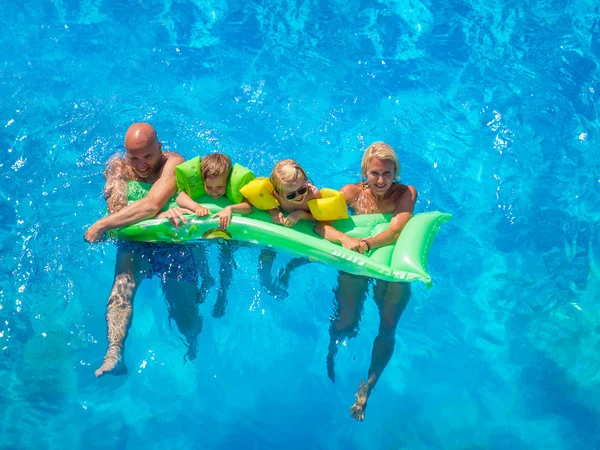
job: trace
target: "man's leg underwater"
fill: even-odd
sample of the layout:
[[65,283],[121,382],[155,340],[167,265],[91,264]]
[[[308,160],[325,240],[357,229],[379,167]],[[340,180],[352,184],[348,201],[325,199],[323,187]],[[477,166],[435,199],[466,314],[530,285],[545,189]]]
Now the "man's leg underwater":
[[330,338],[327,359],[326,357],[328,377],[335,383],[334,359],[337,353],[339,341],[347,337],[353,337],[357,331],[368,288],[368,278],[349,274],[344,272],[339,272],[338,279],[338,285],[334,290],[335,297],[334,304],[334,314],[332,318],[329,332]]
[[133,312],[133,301],[136,291],[149,268],[149,264],[142,256],[140,251],[135,251],[135,245],[122,244],[117,253],[114,282],[107,304],[106,318],[107,326],[108,349],[102,365],[95,372],[95,376],[99,377],[105,374],[124,374],[127,370],[123,359],[124,349],[124,343],[131,324]]
[[363,380],[356,394],[356,401],[350,410],[352,417],[359,421],[363,421],[368,398],[392,356],[394,351],[395,343],[395,334],[398,322],[410,298],[411,290],[410,283],[395,283],[378,280],[374,290],[374,297],[380,312],[380,321],[379,332],[374,341],[370,366],[367,381]]
[[198,303],[198,293],[197,282],[172,276],[164,275],[162,282],[162,288],[168,307],[170,318],[174,319],[180,332],[186,339],[188,347],[187,356],[189,360],[195,359],[197,350],[198,337],[202,330],[203,320],[199,312]]

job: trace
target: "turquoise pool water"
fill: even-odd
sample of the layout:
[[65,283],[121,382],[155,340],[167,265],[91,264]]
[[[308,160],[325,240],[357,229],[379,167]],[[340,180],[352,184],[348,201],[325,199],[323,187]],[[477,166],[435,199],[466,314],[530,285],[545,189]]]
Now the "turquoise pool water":
[[[519,449],[591,449],[600,447],[599,265],[600,155],[600,27],[598,6],[592,2],[361,1],[331,2],[41,1],[26,4],[10,1],[0,9],[0,153],[0,448],[136,448]],[[134,321],[127,345],[128,376],[93,378],[106,348],[104,312],[114,269],[115,243],[87,245],[82,232],[104,212],[102,171],[109,156],[121,147],[127,125],[140,120],[152,122],[165,146],[190,157],[219,149],[260,174],[267,174],[278,159],[297,158],[318,186],[338,187],[359,180],[361,152],[373,140],[385,140],[399,150],[403,180],[419,190],[418,212],[440,210],[455,215],[437,237],[430,260],[434,289],[417,285],[398,327],[395,353],[370,400],[365,423],[354,422],[347,413],[361,379],[366,376],[379,317],[372,299],[367,300],[358,336],[340,344],[335,385],[328,380],[325,361],[336,271],[318,264],[303,266],[293,276],[289,297],[279,302],[259,287],[255,249],[240,249],[226,316],[213,319],[214,291],[200,309],[205,319],[196,361],[184,362],[185,344],[170,323],[157,279],[145,281],[136,295]],[[216,276],[217,249],[212,247],[210,260]]]

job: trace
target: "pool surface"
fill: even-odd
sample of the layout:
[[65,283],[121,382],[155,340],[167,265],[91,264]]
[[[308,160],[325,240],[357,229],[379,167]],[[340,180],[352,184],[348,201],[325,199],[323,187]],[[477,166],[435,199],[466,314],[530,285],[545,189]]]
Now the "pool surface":
[[[26,5],[10,0],[0,7],[0,432],[0,448],[13,449],[535,449],[600,449],[600,115],[600,11],[593,1],[320,1],[276,2],[72,0],[34,0]],[[200,308],[204,321],[196,361],[185,361],[185,342],[169,318],[158,278],[145,281],[137,293],[125,358],[129,371],[127,376],[94,378],[106,349],[105,305],[111,288],[116,251],[114,241],[86,244],[82,232],[105,213],[102,172],[109,157],[121,148],[126,127],[139,120],[153,123],[164,146],[189,158],[219,150],[263,176],[281,159],[296,158],[317,186],[337,188],[359,180],[362,151],[373,141],[384,140],[396,148],[402,163],[401,179],[420,192],[416,212],[442,211],[454,214],[436,238],[429,261],[434,288],[414,283],[411,299],[397,327],[395,353],[369,401],[364,423],[354,422],[347,413],[362,378],[366,377],[379,319],[371,294],[366,302],[358,336],[339,343],[335,384],[328,379],[325,364],[337,271],[320,263],[302,266],[292,275],[288,298],[277,299],[260,287],[257,270],[258,248],[240,248],[225,316],[213,318],[214,289]],[[218,280],[218,247],[209,247],[210,270]],[[290,260],[286,255],[277,256],[275,271]]]

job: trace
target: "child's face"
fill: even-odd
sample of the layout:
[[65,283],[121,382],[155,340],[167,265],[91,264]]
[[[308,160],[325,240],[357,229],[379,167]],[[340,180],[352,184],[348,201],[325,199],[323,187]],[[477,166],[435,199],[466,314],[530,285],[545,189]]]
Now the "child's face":
[[298,180],[295,182],[286,184],[281,188],[280,192],[280,196],[290,202],[297,203],[302,203],[306,199],[308,191],[308,183],[306,179],[302,180]]
[[223,175],[214,177],[207,177],[204,181],[205,190],[208,195],[214,198],[219,198],[226,194],[227,180],[227,175]]

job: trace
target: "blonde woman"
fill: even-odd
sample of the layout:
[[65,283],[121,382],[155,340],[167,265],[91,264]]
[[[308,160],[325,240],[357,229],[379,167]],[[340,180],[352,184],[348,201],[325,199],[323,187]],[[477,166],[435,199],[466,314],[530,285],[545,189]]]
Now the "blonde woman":
[[[392,356],[395,344],[395,333],[398,321],[410,298],[410,284],[378,280],[374,282],[368,278],[339,272],[339,284],[335,291],[334,319],[330,328],[330,341],[327,362],[328,376],[335,382],[334,359],[338,349],[337,343],[355,335],[367,293],[369,281],[373,283],[374,298],[380,313],[379,333],[374,341],[371,364],[369,368],[367,380],[363,380],[356,394],[356,401],[350,410],[352,417],[359,421],[363,421],[368,398]],[[340,244],[346,248],[363,253],[395,242],[412,215],[417,196],[416,188],[397,182],[400,171],[400,162],[393,148],[384,142],[375,142],[366,149],[362,161],[362,182],[344,186],[341,191],[350,209],[356,214],[370,214],[374,213],[393,214],[389,229],[369,238],[364,239],[352,238],[334,228],[327,222],[318,222],[315,227],[315,231],[326,239]]]

